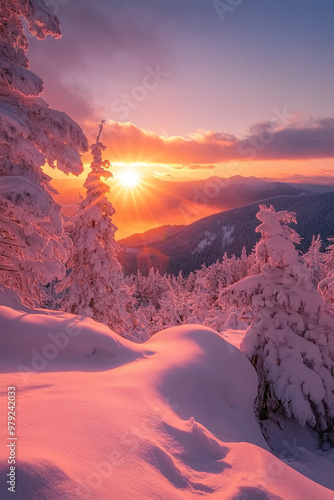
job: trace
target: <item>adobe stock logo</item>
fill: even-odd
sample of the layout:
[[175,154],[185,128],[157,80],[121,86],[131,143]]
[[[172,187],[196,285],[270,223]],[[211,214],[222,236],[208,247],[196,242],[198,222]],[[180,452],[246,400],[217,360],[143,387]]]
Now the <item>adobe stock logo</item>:
[[28,362],[28,365],[19,364],[16,371],[20,374],[24,384],[28,385],[32,373],[40,373],[47,370],[49,363],[57,358],[62,351],[66,350],[72,339],[80,334],[82,330],[82,323],[85,319],[84,316],[78,316],[66,320],[58,332],[50,332],[45,335],[45,340],[44,344],[39,346],[39,351],[35,348],[31,348],[31,358]]
[[223,21],[225,20],[225,15],[228,13],[234,12],[234,11],[238,6],[242,4],[244,0],[228,0],[224,1],[220,0],[213,0],[212,4],[220,20]]
[[145,67],[146,73],[143,78],[141,84],[134,86],[130,92],[131,93],[122,93],[119,99],[115,99],[111,104],[111,111],[113,115],[117,115],[117,121],[119,120],[124,121],[130,115],[130,111],[138,107],[139,103],[145,101],[149,93],[157,89],[170,74],[166,71],[162,71],[159,64],[157,64],[154,69],[149,65]]

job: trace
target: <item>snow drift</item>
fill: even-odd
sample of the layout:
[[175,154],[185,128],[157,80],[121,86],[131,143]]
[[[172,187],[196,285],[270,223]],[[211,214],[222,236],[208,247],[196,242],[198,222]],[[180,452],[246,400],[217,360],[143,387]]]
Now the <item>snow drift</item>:
[[[3,288],[0,299],[1,350],[1,422],[6,422],[7,386],[17,386],[17,429],[16,498],[24,500],[92,499],[97,500],[159,499],[163,500],[201,498],[237,500],[266,499],[331,499],[333,492],[305,478],[269,452],[253,413],[253,407],[257,386],[257,378],[254,370],[244,355],[212,330],[198,325],[187,325],[160,332],[144,344],[138,345],[121,338],[104,326],[93,321],[63,313],[34,310],[22,306],[17,296]],[[0,495],[2,499],[12,498],[5,483],[8,470],[6,447],[2,443],[0,467]],[[3,437],[7,433],[2,423]]]

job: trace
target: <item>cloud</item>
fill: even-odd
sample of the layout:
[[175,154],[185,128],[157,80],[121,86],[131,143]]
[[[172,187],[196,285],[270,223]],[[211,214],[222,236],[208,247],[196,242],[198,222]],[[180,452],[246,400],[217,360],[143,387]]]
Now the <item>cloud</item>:
[[[45,84],[45,93],[42,97],[53,107],[63,110],[82,123],[86,120],[96,119],[96,115],[105,116],[105,109],[102,114],[99,109],[102,101],[105,107],[115,94],[118,85],[125,90],[131,82],[136,82],[142,74],[147,65],[154,66],[158,63],[167,66],[171,53],[162,41],[157,27],[152,23],[150,17],[137,6],[119,1],[111,2],[107,0],[71,0],[67,3],[53,2],[57,7],[56,12],[61,22],[62,37],[58,40],[49,37],[43,42],[29,36],[29,50],[28,55],[31,65],[31,70],[43,79]],[[80,99],[82,106],[77,105]]]
[[212,164],[190,164],[188,165],[178,165],[172,166],[173,169],[178,170],[211,170],[216,168],[216,165]]
[[165,137],[143,129],[130,123],[109,122],[105,129],[103,140],[107,146],[109,158],[113,161],[128,162],[141,162],[182,165],[189,169],[206,168],[212,168],[216,164],[234,160],[238,161],[267,160],[287,160],[321,158],[334,158],[334,118],[314,120],[303,126],[291,125],[284,127],[280,127],[269,122],[262,124],[255,124],[245,138],[238,138],[230,134],[219,132],[201,130],[186,137],[177,136]]
[[325,168],[320,168],[319,171],[322,172],[331,174],[331,176],[334,176],[334,171],[333,169]]
[[92,104],[92,100],[88,98],[89,94],[88,89],[82,89],[79,84],[74,86],[70,85],[66,85],[51,79],[48,83],[47,92],[41,96],[45,100],[49,103],[51,107],[60,111],[65,111],[72,118],[78,121],[82,125],[88,119],[98,121],[103,114],[103,110],[98,106]]
[[[104,0],[97,2],[90,0],[71,0],[68,4],[60,5],[57,14],[61,22],[62,39],[56,40],[49,37],[42,43],[34,38],[29,40],[32,51],[39,51],[38,56],[43,58],[43,63],[47,63],[48,68],[54,67],[57,71],[87,69],[93,59],[98,66],[101,62],[101,71],[110,66],[114,70],[114,58],[120,55],[143,59],[148,64],[147,57],[148,53],[154,62],[165,48],[161,43],[157,28],[151,25],[149,19],[138,9],[128,7],[121,2],[111,2]],[[38,63],[36,57],[33,62]]]
[[330,118],[312,120],[308,125],[300,126],[297,125],[284,128],[273,128],[272,124],[257,130],[257,134],[252,134],[239,144],[238,149],[243,155],[247,156],[249,148],[253,148],[253,152],[249,152],[251,158],[255,157],[259,159],[295,159],[330,158],[334,157],[334,119]]

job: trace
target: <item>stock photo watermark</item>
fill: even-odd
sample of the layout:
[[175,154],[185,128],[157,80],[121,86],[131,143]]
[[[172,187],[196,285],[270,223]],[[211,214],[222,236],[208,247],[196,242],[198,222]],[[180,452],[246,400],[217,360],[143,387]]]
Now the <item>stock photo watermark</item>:
[[159,63],[155,67],[147,66],[145,68],[146,72],[142,79],[141,83],[133,87],[129,93],[122,93],[120,97],[111,103],[111,111],[114,117],[122,121],[126,120],[132,110],[136,109],[140,103],[146,100],[150,92],[155,90],[163,83],[165,79],[169,77],[170,73],[162,70]]
[[261,499],[266,492],[270,488],[270,484],[274,482],[278,478],[284,474],[286,465],[295,460],[298,460],[305,449],[297,444],[296,437],[291,444],[285,440],[282,444],[283,446],[282,450],[275,458],[270,460],[265,466],[260,468],[255,472],[245,478],[249,484],[246,486],[240,488],[241,490],[239,494],[236,498],[236,500],[251,500],[258,495]]
[[8,491],[15,493],[16,491],[16,450],[17,446],[16,423],[16,386],[9,386],[8,389],[7,402],[8,400],[7,422],[7,426],[8,434],[7,439],[8,457],[7,461],[8,467],[7,479]]
[[224,189],[230,184],[230,177],[237,175],[240,171],[241,167],[238,162],[231,162],[224,167],[224,174],[227,177],[217,177],[208,179],[204,184],[202,188],[194,188],[193,193],[194,195],[191,201],[191,205],[183,203],[179,206],[179,210],[181,213],[186,224],[192,223],[194,217],[199,217],[203,209],[209,205],[211,201],[215,199],[221,192]]
[[64,329],[58,332],[49,332],[46,337],[47,342],[38,350],[35,348],[31,349],[31,360],[29,364],[30,365],[18,364],[17,369],[25,385],[28,385],[30,377],[34,373],[40,373],[46,370],[50,361],[55,360],[58,356],[69,344],[72,339],[80,334],[82,330],[82,325],[77,324],[85,318],[83,317],[78,317],[70,320],[65,324]]
[[[103,483],[115,473],[115,469],[122,467],[126,459],[125,454],[120,451],[112,451],[103,462],[92,462],[91,467],[91,471],[84,480],[75,480],[76,485],[74,491],[74,496],[63,495],[60,500],[84,500],[96,498],[96,492],[102,487]],[[172,411],[180,407],[178,404],[174,404],[169,401],[169,396],[162,402],[166,405],[161,404],[157,405],[147,417],[137,426],[132,426],[129,430],[124,432],[120,437],[120,443],[121,447],[132,453],[137,453],[140,446],[143,441],[148,441],[150,437],[157,431],[167,413],[166,406],[170,407]]]
[[238,153],[246,156],[246,159],[251,160],[256,159],[258,153],[263,151],[274,139],[276,128],[283,126],[288,126],[291,122],[293,115],[288,113],[286,105],[281,112],[276,108],[273,109],[273,114],[270,121],[253,135],[242,141],[238,145]]
[[226,14],[229,14],[234,12],[236,8],[242,4],[244,0],[224,0],[226,1],[218,0],[214,0],[212,3],[214,9],[218,16],[220,20],[220,21],[224,21],[225,19]]
[[[195,188],[193,191],[193,197],[190,203],[183,203],[178,207],[186,224],[193,222],[193,217],[199,217],[204,208],[208,207],[212,201],[220,195],[222,190],[226,188],[230,182],[230,177],[240,174],[242,167],[241,163],[234,161],[230,161],[223,169],[224,177],[217,177],[208,179],[204,184],[202,188]],[[258,129],[254,134],[239,142],[237,146],[237,154],[245,157],[242,161],[255,160],[259,153],[263,151],[274,139],[277,127],[288,126],[291,122],[293,115],[289,113],[286,106],[281,110],[275,108],[271,109],[273,114],[270,121],[267,122],[267,126]]]

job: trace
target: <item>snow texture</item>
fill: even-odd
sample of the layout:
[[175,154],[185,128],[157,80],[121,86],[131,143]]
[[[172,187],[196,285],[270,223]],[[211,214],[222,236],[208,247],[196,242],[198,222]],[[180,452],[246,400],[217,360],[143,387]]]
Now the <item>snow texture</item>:
[[261,274],[248,277],[227,288],[222,294],[231,304],[251,307],[254,317],[241,346],[257,370],[259,377],[259,391],[257,401],[257,410],[259,419],[264,421],[269,418],[282,423],[285,418],[293,417],[302,425],[308,425],[317,432],[322,443],[333,443],[334,391],[334,357],[333,316],[328,313],[319,294],[313,284],[304,261],[295,248],[293,243],[300,241],[297,233],[287,225],[290,221],[296,223],[295,215],[287,212],[275,212],[273,207],[260,206],[260,210],[257,216],[261,223],[257,230],[263,235],[256,248],[257,261],[261,264]]
[[63,230],[60,208],[52,197],[54,191],[50,184],[50,178],[43,173],[42,166],[46,163],[67,173],[79,174],[82,170],[81,153],[87,150],[87,141],[80,127],[64,113],[52,109],[39,97],[43,90],[43,81],[29,70],[29,63],[26,53],[28,49],[28,41],[23,29],[22,18],[27,21],[30,32],[38,38],[43,40],[48,34],[58,38],[60,34],[59,21],[50,8],[41,0],[0,0],[1,15],[0,36],[0,227],[0,251],[2,258],[0,269],[0,280],[18,291],[26,302],[33,305],[42,303],[46,296],[40,285],[62,277],[65,271],[64,265],[69,255],[68,251],[70,242]]
[[140,329],[140,325],[134,313],[130,288],[124,283],[124,278],[121,266],[117,258],[119,248],[115,238],[116,227],[111,220],[115,212],[113,207],[107,198],[110,188],[102,179],[112,178],[109,161],[102,159],[102,153],[105,147],[99,140],[104,126],[102,121],[96,143],[91,146],[93,159],[90,170],[84,185],[87,191],[85,199],[81,202],[75,219],[75,226],[71,234],[73,245],[72,253],[68,263],[69,272],[64,280],[55,287],[59,291],[65,290],[59,302],[62,309],[69,312],[83,315],[105,324],[127,338],[137,338],[143,341],[147,339],[144,331]]
[[[91,320],[60,312],[33,310],[20,306],[18,297],[3,288],[0,299],[7,304],[0,307],[1,345],[1,383],[0,408],[6,408],[7,386],[16,385],[20,415],[19,454],[16,497],[20,500],[136,499],[140,500],[205,498],[233,500],[260,498],[287,500],[330,500],[334,493],[295,471],[269,451],[253,413],[253,401],[256,394],[257,383],[255,371],[242,353],[210,329],[192,325],[169,329],[156,335],[146,343],[138,345],[121,338],[106,327]],[[0,449],[0,493],[3,500],[12,498],[6,487],[7,460],[5,448]]]
[[199,242],[199,243],[196,248],[192,251],[192,254],[199,252],[200,252],[205,248],[212,245],[216,238],[216,235],[207,231],[205,233],[205,238]]

